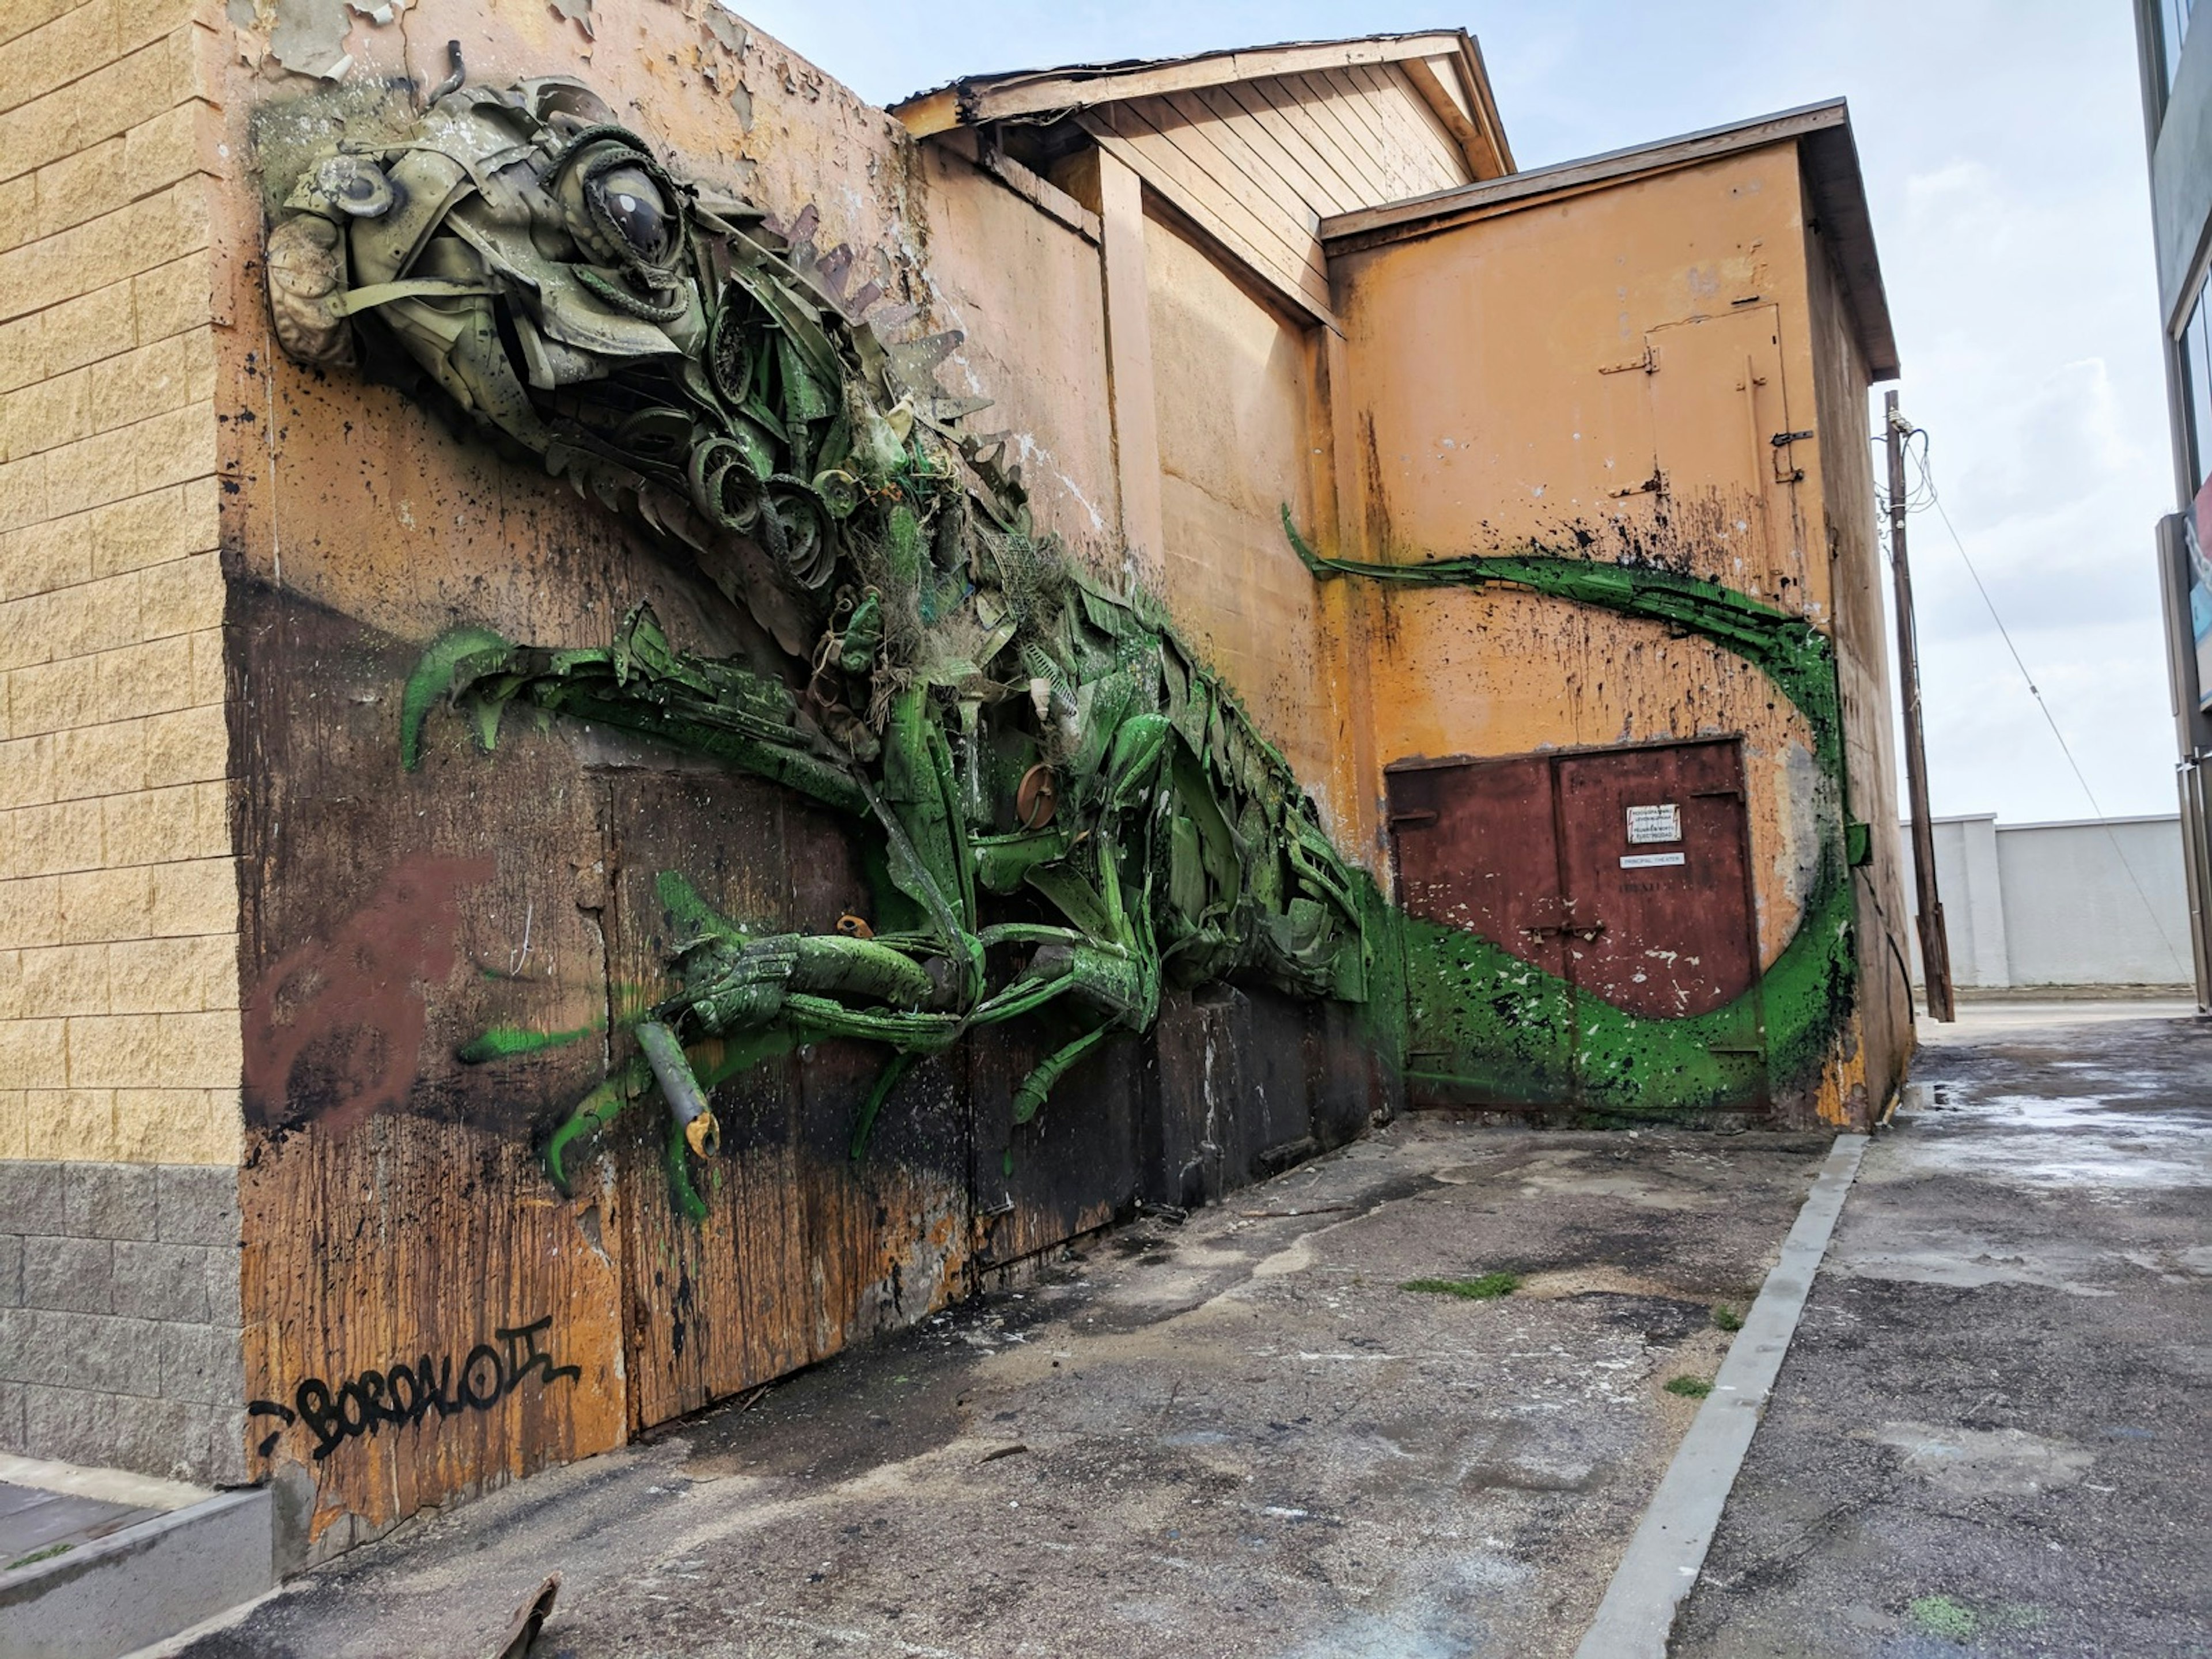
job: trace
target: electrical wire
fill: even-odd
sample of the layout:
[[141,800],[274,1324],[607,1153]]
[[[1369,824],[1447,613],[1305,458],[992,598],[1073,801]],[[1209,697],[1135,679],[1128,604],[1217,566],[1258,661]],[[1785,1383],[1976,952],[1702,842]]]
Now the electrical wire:
[[[1994,599],[1943,506],[1934,479],[1930,458],[1930,440],[1925,428],[1909,425],[1904,434],[1902,452],[1918,476],[1905,495],[1905,507],[1908,515],[1932,509],[1941,520],[2020,673],[2105,834],[2166,948],[2179,961],[2187,961],[2186,954],[2178,950],[2163,921],[2126,857],[2094,790],[1995,604]],[[1877,487],[1877,495],[1887,536],[1888,494]],[[1908,618],[1917,641],[1917,619]]]

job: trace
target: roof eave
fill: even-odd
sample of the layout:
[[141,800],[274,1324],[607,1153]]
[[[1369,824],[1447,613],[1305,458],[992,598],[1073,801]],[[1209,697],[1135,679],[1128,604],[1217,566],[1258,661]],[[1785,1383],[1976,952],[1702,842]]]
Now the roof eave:
[[1439,57],[1452,58],[1470,101],[1479,110],[1485,142],[1510,168],[1510,155],[1479,49],[1466,30],[1378,35],[1215,52],[1178,59],[1146,60],[970,76],[896,103],[888,111],[918,138],[964,125],[1064,114],[1115,101],[1268,76],[1354,64]]

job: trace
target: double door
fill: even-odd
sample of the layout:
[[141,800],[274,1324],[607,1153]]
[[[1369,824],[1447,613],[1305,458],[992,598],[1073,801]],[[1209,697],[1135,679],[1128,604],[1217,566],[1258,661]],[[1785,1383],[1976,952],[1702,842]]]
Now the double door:
[[1662,1065],[1671,1049],[1692,1044],[1700,1068],[1718,1068],[1735,1100],[1763,1108],[1766,1089],[1756,913],[1740,739],[1724,738],[1485,759],[1399,763],[1387,773],[1397,891],[1408,933],[1409,1094],[1413,1105],[1570,1109],[1632,1096],[1638,1058]]

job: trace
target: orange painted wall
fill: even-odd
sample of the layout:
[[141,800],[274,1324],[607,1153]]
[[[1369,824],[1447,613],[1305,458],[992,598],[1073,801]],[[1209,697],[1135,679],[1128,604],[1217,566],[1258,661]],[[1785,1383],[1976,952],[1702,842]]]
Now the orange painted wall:
[[[1498,210],[1487,216],[1341,253],[1332,268],[1347,337],[1349,441],[1364,501],[1346,534],[1363,556],[1395,562],[1523,550],[1656,564],[1713,579],[1832,632],[1838,580],[1850,584],[1850,638],[1844,648],[1854,817],[1881,825],[1890,817],[1879,594],[1866,599],[1873,507],[1863,427],[1865,373],[1808,228],[1795,145],[1784,143],[1670,172]],[[1745,745],[1761,958],[1770,965],[1796,930],[1826,836],[1838,836],[1846,803],[1814,763],[1808,726],[1763,673],[1714,644],[1652,623],[1522,592],[1396,589],[1367,597],[1377,797],[1389,762],[1741,732]],[[1822,1092],[1821,1110],[1840,1115],[1865,1066],[1856,1029],[1844,1034]],[[1894,1072],[1906,1039],[1886,1017],[1876,1071]],[[1777,447],[1776,434],[1814,433]]]

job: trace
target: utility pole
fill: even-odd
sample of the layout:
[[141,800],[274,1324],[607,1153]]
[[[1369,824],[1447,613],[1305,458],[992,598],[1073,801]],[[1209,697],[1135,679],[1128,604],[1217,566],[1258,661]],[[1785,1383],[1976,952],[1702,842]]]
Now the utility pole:
[[1885,416],[1891,546],[1905,732],[1905,761],[1916,883],[1916,915],[1929,1014],[1940,1022],[1953,1022],[1955,1012],[1946,929],[1938,890],[1929,804],[1914,610],[1906,544],[1906,496],[1904,441],[1911,428],[1899,413],[1898,392],[1886,393]]

